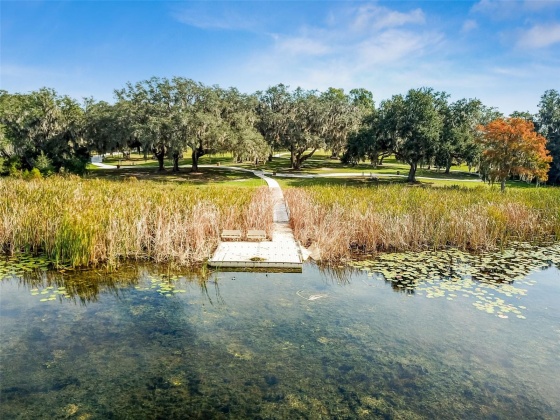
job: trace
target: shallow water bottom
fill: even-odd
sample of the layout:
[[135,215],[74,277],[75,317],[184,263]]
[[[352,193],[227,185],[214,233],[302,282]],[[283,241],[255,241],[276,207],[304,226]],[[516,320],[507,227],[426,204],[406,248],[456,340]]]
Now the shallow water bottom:
[[475,308],[475,295],[455,293],[453,300],[428,298],[425,294],[395,290],[390,283],[362,272],[330,273],[308,263],[301,274],[215,273],[204,283],[148,266],[122,270],[114,280],[103,282],[103,272],[54,276],[32,281],[14,275],[0,282],[1,368],[0,419],[74,418],[89,419],[132,418],[396,418],[476,418],[501,419],[560,418],[560,367],[558,350],[560,343],[560,272],[553,267],[529,275],[525,294],[504,298],[525,309],[523,317],[500,318]]

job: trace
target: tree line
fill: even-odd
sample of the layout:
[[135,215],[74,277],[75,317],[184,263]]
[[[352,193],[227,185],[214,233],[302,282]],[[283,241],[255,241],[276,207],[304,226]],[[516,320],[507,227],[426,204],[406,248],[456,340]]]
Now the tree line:
[[198,159],[206,154],[231,152],[236,160],[261,161],[271,157],[274,150],[289,150],[292,168],[297,170],[319,149],[331,150],[332,156],[350,164],[368,160],[373,166],[382,165],[385,157],[392,155],[409,165],[408,181],[414,181],[419,165],[435,166],[449,173],[451,166],[464,163],[477,170],[485,180],[502,182],[512,176],[560,184],[560,94],[555,90],[548,90],[542,95],[536,115],[516,111],[507,118],[494,108],[485,106],[478,99],[462,99],[450,103],[448,94],[428,88],[412,89],[405,95],[395,95],[376,106],[371,92],[365,89],[354,89],[347,93],[343,89],[330,88],[325,91],[294,89],[282,84],[249,95],[232,88],[226,89],[179,77],[169,79],[156,77],[115,90],[115,103],[87,99],[80,103],[74,99],[47,88],[25,94],[0,91],[0,166],[3,172],[37,169],[42,172],[84,172],[90,153],[127,152],[135,148],[146,157],[154,155],[163,171],[165,157],[172,159],[174,172],[179,170],[179,160],[185,151],[191,151],[192,171],[198,171]]

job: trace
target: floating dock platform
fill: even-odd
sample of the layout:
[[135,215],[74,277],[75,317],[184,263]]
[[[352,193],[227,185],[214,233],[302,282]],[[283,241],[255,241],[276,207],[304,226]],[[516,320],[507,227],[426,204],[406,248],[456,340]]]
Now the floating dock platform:
[[274,202],[272,241],[248,242],[235,241],[231,242],[220,242],[212,257],[208,260],[208,265],[213,267],[228,268],[286,269],[292,271],[302,271],[303,263],[303,256],[299,245],[295,240],[292,230],[289,225],[289,213],[281,189],[276,181],[257,172],[253,173],[265,180],[269,186]]

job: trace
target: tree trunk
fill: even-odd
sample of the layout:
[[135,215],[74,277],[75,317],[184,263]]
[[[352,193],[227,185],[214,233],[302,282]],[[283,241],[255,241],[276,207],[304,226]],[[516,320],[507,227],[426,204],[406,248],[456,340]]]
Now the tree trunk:
[[298,154],[294,154],[292,161],[292,169],[296,170],[300,170],[301,164],[300,157]]
[[153,152],[156,157],[158,161],[159,168],[158,171],[165,171],[164,164],[165,151],[165,147],[164,147],[159,146],[155,148],[154,147]]
[[268,162],[272,162],[273,158],[273,154],[271,152],[268,157]]
[[502,193],[505,192],[506,184],[506,180],[505,178],[501,180],[501,186],[500,188]]
[[192,155],[192,165],[191,172],[198,172],[198,161],[199,157],[198,153],[196,149],[193,149]]
[[413,162],[415,163],[409,163],[410,167],[409,173],[408,176],[407,181],[413,183],[411,182],[416,182],[415,176],[417,169],[417,162]]
[[295,166],[296,160],[295,153],[296,153],[293,146],[290,146],[290,157],[291,169],[296,169]]
[[303,162],[313,156],[313,155],[317,149],[318,148],[314,148],[311,152],[306,155],[304,153],[305,151],[298,153],[293,154],[292,168],[296,170],[300,169]]
[[174,152],[173,155],[173,172],[179,172],[179,160],[180,156],[179,152]]
[[446,174],[450,174],[450,167],[452,166],[452,162],[451,159],[448,159],[446,163],[446,168],[444,173]]
[[193,148],[192,157],[192,165],[191,172],[198,172],[199,169],[198,164],[199,158],[204,155],[207,154],[208,150],[205,150],[201,144],[198,148],[194,149]]
[[164,156],[163,154],[160,154],[156,155],[158,161],[158,165],[159,165],[158,171],[163,172],[161,171],[165,171],[164,164]]
[[382,154],[378,162],[377,166],[381,166],[383,165],[383,161],[386,156],[383,154]]

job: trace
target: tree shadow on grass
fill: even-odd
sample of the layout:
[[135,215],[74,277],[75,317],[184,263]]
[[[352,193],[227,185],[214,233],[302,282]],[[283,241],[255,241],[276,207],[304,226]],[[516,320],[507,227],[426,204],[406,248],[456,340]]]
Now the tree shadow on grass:
[[148,180],[160,182],[172,182],[197,184],[220,183],[234,182],[239,184],[248,183],[258,185],[264,182],[250,172],[230,170],[225,168],[201,168],[200,172],[194,173],[189,169],[183,168],[178,172],[174,172],[167,170],[161,172],[155,167],[137,167],[133,168],[107,169],[98,169],[90,171],[87,176],[89,178],[96,178],[114,180],[129,180],[133,179],[142,180]]

